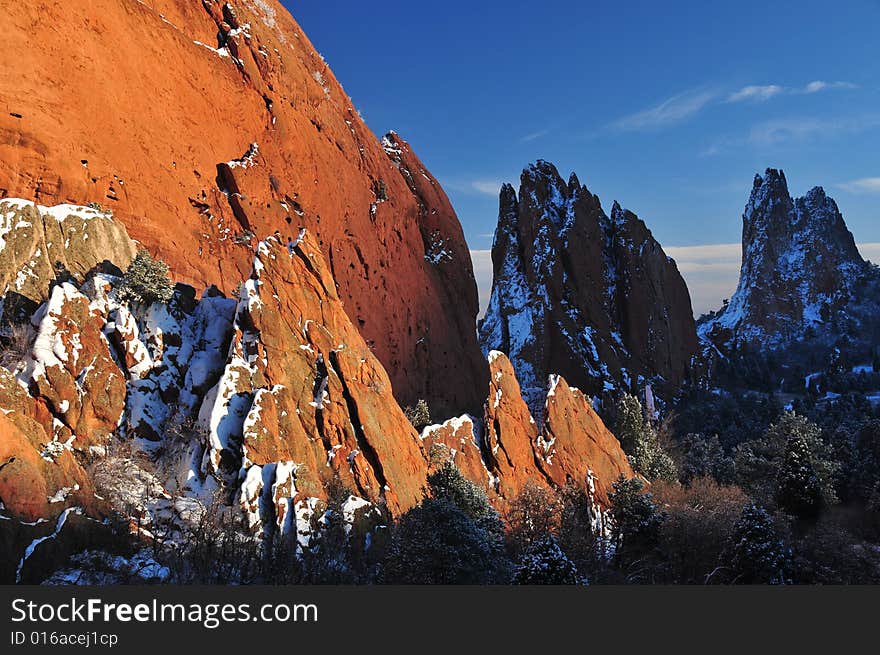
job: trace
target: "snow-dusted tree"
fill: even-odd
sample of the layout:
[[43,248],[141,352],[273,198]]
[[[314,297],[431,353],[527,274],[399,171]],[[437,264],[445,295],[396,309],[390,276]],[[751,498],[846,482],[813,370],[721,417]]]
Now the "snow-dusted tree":
[[665,517],[658,509],[651,494],[644,491],[644,483],[636,478],[627,480],[621,475],[613,484],[614,491],[609,495],[613,517],[611,534],[619,555],[625,549],[631,554],[642,553],[652,549],[657,543],[660,529]]
[[786,512],[800,518],[811,518],[817,516],[823,504],[823,496],[821,483],[812,463],[809,448],[803,437],[795,435],[788,440],[782,462],[782,466],[777,476],[775,495],[779,507]]
[[173,298],[173,287],[168,278],[169,269],[165,262],[159,259],[154,259],[146,250],[141,250],[130,264],[123,277],[122,282],[117,291],[118,298],[122,301],[132,301],[147,304],[156,302],[167,304]]
[[760,438],[743,443],[736,450],[736,470],[738,483],[750,493],[751,497],[763,504],[772,504],[776,499],[777,478],[785,459],[789,441],[794,438],[804,443],[808,454],[807,458],[818,479],[824,504],[830,505],[838,502],[835,486],[835,480],[841,467],[835,459],[831,448],[822,438],[821,428],[804,417],[787,411],[777,422],[770,426]]
[[428,477],[428,497],[419,505],[402,516],[395,527],[385,560],[382,577],[387,582],[402,584],[484,584],[509,580],[509,563],[504,555],[503,524],[483,490],[465,478],[452,463],[447,461],[440,469]]
[[403,515],[395,526],[381,576],[384,582],[395,584],[488,584],[503,581],[507,567],[498,539],[489,534],[460,508],[445,498],[426,498],[421,504]]
[[790,584],[790,573],[792,566],[792,553],[782,537],[781,532],[767,511],[753,504],[744,507],[741,517],[737,522],[730,542],[723,556],[725,576],[729,582],[743,584]]
[[564,553],[553,536],[548,534],[532,542],[517,566],[512,580],[513,584],[522,585],[577,585],[585,582],[579,575],[575,565]]
[[415,406],[409,406],[404,409],[404,413],[412,425],[418,430],[420,430],[431,424],[432,421],[428,404],[424,399],[420,399]]

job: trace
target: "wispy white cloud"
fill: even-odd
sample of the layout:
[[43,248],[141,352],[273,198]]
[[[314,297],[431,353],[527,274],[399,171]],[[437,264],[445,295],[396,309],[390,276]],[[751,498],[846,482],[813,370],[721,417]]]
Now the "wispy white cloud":
[[838,187],[853,193],[880,193],[880,177],[867,177],[839,184]]
[[718,97],[718,92],[710,90],[691,90],[676,95],[651,108],[623,117],[612,123],[611,127],[621,131],[641,131],[659,128],[682,122],[696,115]]
[[520,138],[519,141],[521,143],[528,143],[542,138],[548,135],[550,131],[549,129],[544,129],[526,135]]
[[803,94],[811,94],[832,89],[855,89],[859,87],[855,84],[843,81],[829,82],[818,80],[808,83],[801,91]]
[[787,87],[779,84],[753,85],[746,86],[730,94],[726,101],[730,103],[747,102],[763,102],[781,95],[807,95],[835,89],[856,89],[857,85],[843,81],[829,82],[821,80],[815,80],[802,87]]
[[730,94],[727,99],[727,102],[734,103],[748,101],[762,102],[785,92],[785,88],[779,85],[772,84],[770,85],[752,85],[746,86],[737,91]]
[[470,183],[471,189],[481,194],[493,196],[498,196],[502,185],[502,182],[498,180],[477,180]]

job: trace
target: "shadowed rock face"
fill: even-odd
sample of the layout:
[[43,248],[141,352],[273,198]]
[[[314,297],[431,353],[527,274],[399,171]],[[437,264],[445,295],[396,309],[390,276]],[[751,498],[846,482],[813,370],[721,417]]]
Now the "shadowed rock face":
[[[870,265],[863,260],[836,204],[820,187],[813,188],[802,198],[792,199],[784,172],[768,168],[763,176],[756,175],[751,194],[743,215],[743,260],[738,287],[726,308],[715,318],[700,326],[700,335],[719,345],[755,344],[764,347],[778,347],[800,338],[809,330],[820,336],[836,323],[842,311],[847,311],[849,319],[858,320],[860,311],[854,306],[867,291],[866,282],[876,277]],[[842,335],[843,327],[838,324],[833,330]],[[873,306],[874,315],[878,306],[875,299]]]
[[552,164],[541,161],[523,171],[519,196],[509,184],[501,189],[499,221],[493,246],[494,282],[489,307],[479,329],[483,351],[499,350],[509,355],[533,413],[541,405],[548,375],[558,373],[591,395],[610,389],[631,389],[651,382],[674,389],[685,380],[698,345],[689,294],[673,260],[668,258],[642,221],[615,203],[609,216],[603,211],[599,199],[580,184],[574,173],[566,184]]
[[[16,55],[0,66],[0,92],[7,108],[0,117],[0,197],[21,197],[46,205],[96,202],[112,210],[134,239],[169,263],[174,278],[201,288],[215,284],[229,294],[250,272],[255,241],[279,230],[282,240],[308,227],[327,259],[347,313],[387,369],[402,404],[426,398],[436,416],[479,410],[487,374],[472,327],[478,310],[476,287],[461,227],[442,189],[401,138],[391,134],[383,146],[362,121],[351,101],[295,21],[277,0],[182,2],[174,0],[100,0],[77,4],[58,0],[39,4],[13,3],[4,14],[6,50]],[[436,384],[453,378],[457,384]]]

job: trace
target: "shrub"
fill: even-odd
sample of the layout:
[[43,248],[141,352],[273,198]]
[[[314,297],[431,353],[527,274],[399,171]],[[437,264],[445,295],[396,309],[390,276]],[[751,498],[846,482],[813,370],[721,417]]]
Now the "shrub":
[[33,331],[27,323],[11,323],[0,332],[0,366],[12,370],[25,360],[30,351],[33,338]]
[[556,493],[532,481],[528,481],[521,491],[510,503],[505,513],[505,517],[509,530],[509,536],[515,552],[527,552],[532,544],[558,532],[562,510],[562,505]]
[[658,483],[652,487],[652,492],[666,514],[666,519],[661,526],[658,551],[662,554],[662,576],[665,582],[677,584],[704,584],[711,581],[718,571],[722,553],[730,540],[736,523],[748,498],[738,487],[721,485],[710,478],[700,478],[692,481],[689,487]]
[[160,259],[155,259],[146,251],[142,249],[137,255],[124,274],[122,282],[117,291],[118,298],[123,302],[130,301],[146,304],[158,303],[167,304],[173,297],[174,288],[168,278],[169,267]]

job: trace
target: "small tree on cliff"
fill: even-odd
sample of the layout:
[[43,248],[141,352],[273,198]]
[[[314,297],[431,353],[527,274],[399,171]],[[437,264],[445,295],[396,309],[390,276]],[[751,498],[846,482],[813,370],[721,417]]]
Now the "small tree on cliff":
[[420,399],[414,407],[409,406],[404,409],[404,414],[416,430],[421,430],[432,423],[429,406],[424,399]]
[[117,297],[123,302],[132,301],[148,305],[156,302],[166,304],[171,301],[173,294],[173,287],[168,278],[169,269],[165,262],[159,259],[155,259],[146,251],[142,249],[131,263],[123,276],[122,282],[117,291]]

